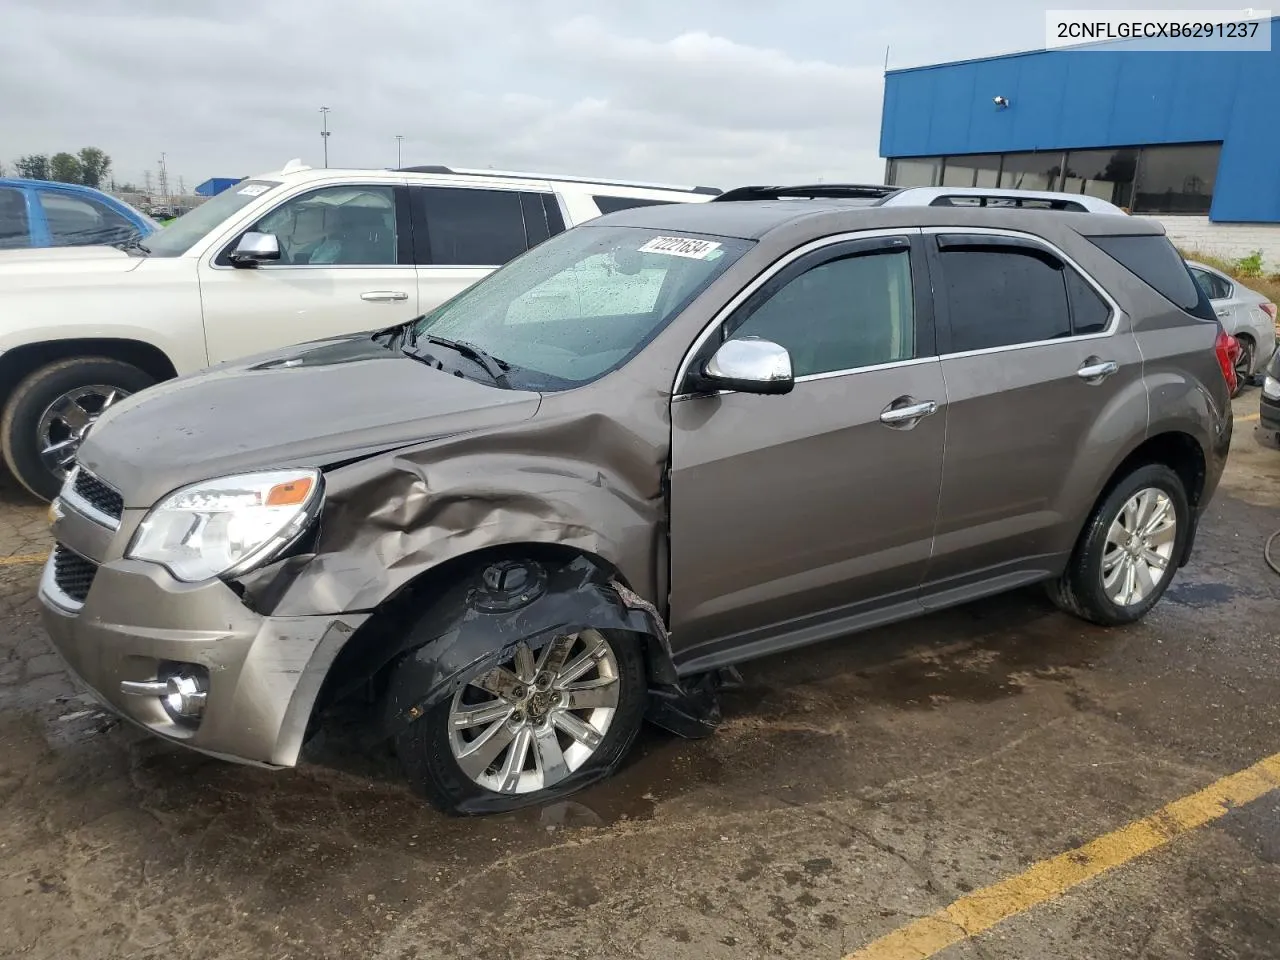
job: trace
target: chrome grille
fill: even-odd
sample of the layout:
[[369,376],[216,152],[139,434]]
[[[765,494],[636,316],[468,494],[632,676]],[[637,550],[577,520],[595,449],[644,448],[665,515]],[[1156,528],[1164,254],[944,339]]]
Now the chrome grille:
[[101,513],[118,522],[122,515],[124,506],[122,495],[82,467],[76,469],[72,485],[73,493]]
[[54,581],[58,589],[68,597],[80,603],[84,602],[92,585],[99,565],[56,543],[53,554]]

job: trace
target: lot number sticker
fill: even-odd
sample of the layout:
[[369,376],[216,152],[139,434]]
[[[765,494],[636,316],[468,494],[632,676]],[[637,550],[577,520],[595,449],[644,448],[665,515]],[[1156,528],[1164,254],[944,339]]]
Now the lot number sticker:
[[722,244],[718,242],[690,238],[659,236],[652,239],[639,248],[640,253],[656,253],[702,260],[708,259]]
[[241,195],[247,195],[253,197],[259,196],[269,190],[271,186],[260,184],[249,185],[236,192]]

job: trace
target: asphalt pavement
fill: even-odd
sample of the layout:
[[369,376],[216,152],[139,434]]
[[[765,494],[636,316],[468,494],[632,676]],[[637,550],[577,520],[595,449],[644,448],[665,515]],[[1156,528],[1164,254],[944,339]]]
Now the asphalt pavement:
[[1203,526],[1196,555],[1146,622],[1125,629],[1097,629],[1055,611],[1035,588],[744,666],[745,687],[724,696],[725,722],[715,737],[692,743],[646,729],[632,762],[614,779],[549,808],[480,819],[448,819],[425,806],[400,783],[393,756],[320,745],[297,770],[268,771],[225,763],[175,748],[116,722],[70,683],[43,635],[34,598],[40,555],[49,549],[43,509],[7,486],[0,494],[0,925],[0,957],[426,960],[430,958],[907,958],[1272,958],[1280,947],[1280,697],[1280,579],[1263,565],[1262,541],[1280,525],[1280,456],[1252,440],[1257,389],[1238,398],[1236,434],[1227,473]]

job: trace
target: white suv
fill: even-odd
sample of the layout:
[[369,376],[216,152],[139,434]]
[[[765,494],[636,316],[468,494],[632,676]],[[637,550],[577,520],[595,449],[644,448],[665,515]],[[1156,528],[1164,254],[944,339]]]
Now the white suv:
[[279,346],[365,329],[382,329],[425,313],[548,236],[599,215],[640,205],[711,200],[720,190],[431,167],[365,171],[309,168],[294,160],[282,170],[244,180],[139,243],[0,253],[0,441],[8,468],[25,487],[46,500],[55,496],[87,428],[106,405],[158,381]]

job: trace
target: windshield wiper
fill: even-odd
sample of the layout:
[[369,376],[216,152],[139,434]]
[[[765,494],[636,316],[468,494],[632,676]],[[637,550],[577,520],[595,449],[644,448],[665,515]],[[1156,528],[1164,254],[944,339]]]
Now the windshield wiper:
[[150,255],[152,251],[137,237],[132,237],[129,239],[112,245],[125,252],[136,250],[146,255]]
[[512,367],[508,362],[495,357],[476,345],[465,341],[458,341],[429,334],[414,334],[402,351],[412,356],[419,356],[416,350],[417,344],[422,341],[452,349],[461,355],[476,362],[490,375],[496,385],[506,389],[511,388],[505,372]]

